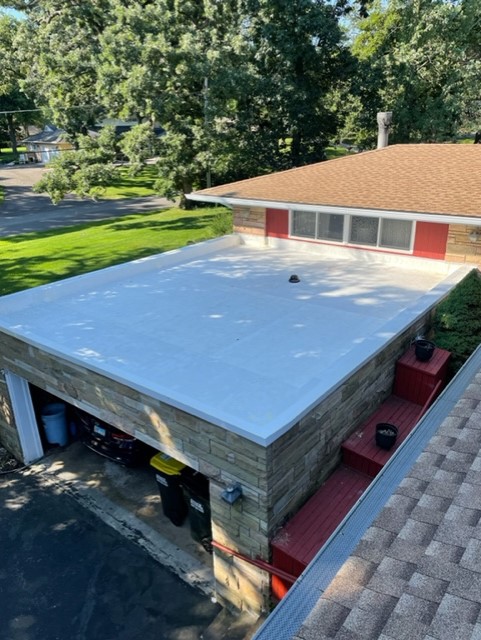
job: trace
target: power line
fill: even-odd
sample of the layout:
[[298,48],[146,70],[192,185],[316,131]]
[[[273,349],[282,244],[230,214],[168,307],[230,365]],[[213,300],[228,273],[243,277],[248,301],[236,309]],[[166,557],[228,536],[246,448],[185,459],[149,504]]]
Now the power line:
[[[42,111],[51,109],[49,107],[45,107],[41,108],[30,109],[18,110],[12,110],[0,111],[0,115],[5,115],[9,114],[22,113]],[[59,107],[58,110],[66,110],[77,109],[98,108],[102,105],[76,105],[78,106],[64,107]]]

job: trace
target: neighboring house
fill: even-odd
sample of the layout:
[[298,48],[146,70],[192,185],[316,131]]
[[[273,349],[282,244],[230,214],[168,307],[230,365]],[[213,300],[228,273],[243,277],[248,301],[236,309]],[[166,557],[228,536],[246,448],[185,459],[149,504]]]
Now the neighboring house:
[[255,235],[271,246],[280,246],[286,240],[328,244],[333,248],[380,251],[440,260],[477,264],[481,262],[481,211],[479,181],[481,170],[481,148],[477,145],[453,144],[413,144],[397,145],[199,191],[188,196],[195,200],[225,204],[234,209],[234,229],[249,238]]
[[[73,150],[74,148],[72,144],[66,140],[68,134],[62,129],[58,128],[53,125],[46,125],[43,130],[25,138],[22,142],[26,147],[26,152],[20,155],[20,160],[27,163],[32,163],[37,162],[46,163],[50,162],[53,158],[63,151]],[[115,119],[105,119],[100,122],[89,130],[89,136],[94,137],[98,135],[98,131],[104,127],[109,126],[113,127],[117,136],[120,136],[130,130],[133,126],[137,124],[137,121],[126,121]],[[153,129],[157,136],[163,135],[164,131],[159,125]]]
[[73,149],[72,144],[66,140],[66,132],[52,125],[46,125],[42,131],[33,135],[29,136],[22,141],[27,150],[22,154],[20,154],[20,159],[28,163],[34,163],[38,162],[45,163],[49,162],[62,151]]
[[[340,463],[340,444],[391,394],[396,362],[415,336],[427,330],[435,306],[472,266],[463,264],[476,256],[469,235],[481,221],[476,215],[478,181],[470,176],[470,199],[453,178],[450,183],[457,194],[440,213],[444,199],[434,187],[421,212],[406,193],[411,162],[397,162],[390,183],[378,177],[385,160],[400,147],[391,148],[207,190],[190,197],[234,205],[236,234],[3,297],[0,312],[0,440],[27,463],[42,456],[48,447],[37,419],[42,408],[34,403],[35,398],[53,396],[106,422],[201,472],[209,479],[214,549],[212,566],[219,600],[259,612],[270,605],[269,567],[272,539],[283,524],[301,507]],[[439,238],[457,234],[463,228],[458,261],[448,261]],[[355,161],[376,159],[370,184],[353,181]],[[481,168],[478,157],[468,145],[462,157],[470,158],[473,175]],[[238,484],[242,497],[231,503],[225,490]],[[431,155],[425,158],[424,172],[432,172]],[[330,199],[318,194],[320,189],[331,189]],[[427,182],[418,163],[418,180]],[[395,173],[401,188],[393,191]]]

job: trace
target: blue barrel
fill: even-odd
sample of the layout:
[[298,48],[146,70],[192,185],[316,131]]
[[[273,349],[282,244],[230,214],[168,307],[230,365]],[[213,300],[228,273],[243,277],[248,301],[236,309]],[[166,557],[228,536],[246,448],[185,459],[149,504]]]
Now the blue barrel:
[[68,430],[66,418],[66,408],[65,403],[49,403],[41,410],[41,417],[44,428],[47,441],[50,444],[57,444],[64,447],[68,442]]

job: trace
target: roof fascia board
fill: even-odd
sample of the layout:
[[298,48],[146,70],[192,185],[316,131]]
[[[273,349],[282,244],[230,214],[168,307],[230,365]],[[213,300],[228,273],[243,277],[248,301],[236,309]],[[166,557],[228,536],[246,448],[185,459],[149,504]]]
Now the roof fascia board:
[[475,226],[481,226],[481,210],[479,218],[450,214],[440,214],[404,211],[333,206],[317,205],[253,199],[222,196],[204,195],[192,193],[185,196],[190,200],[215,203],[230,207],[235,206],[243,206],[260,207],[328,213],[366,217],[384,217],[394,219],[407,219],[417,221],[446,224],[461,224]]

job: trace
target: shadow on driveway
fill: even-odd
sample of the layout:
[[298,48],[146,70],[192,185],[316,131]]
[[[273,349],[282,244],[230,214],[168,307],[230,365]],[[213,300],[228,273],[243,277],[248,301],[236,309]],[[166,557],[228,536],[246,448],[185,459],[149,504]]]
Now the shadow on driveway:
[[43,478],[16,473],[0,477],[0,546],[2,553],[0,572],[0,637],[4,640],[174,640],[197,640],[220,611],[220,607],[162,567],[138,546],[126,539],[76,502],[73,498],[48,485]]

